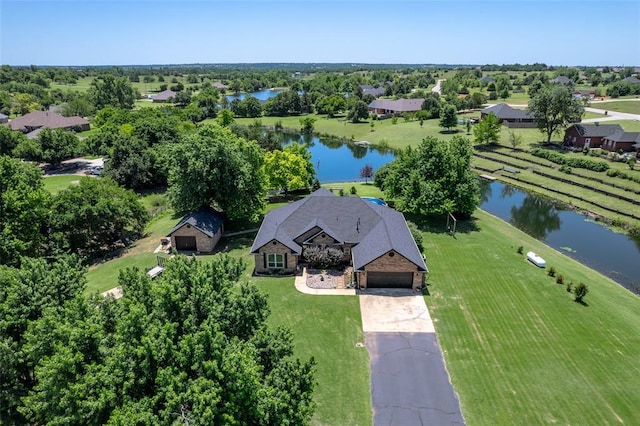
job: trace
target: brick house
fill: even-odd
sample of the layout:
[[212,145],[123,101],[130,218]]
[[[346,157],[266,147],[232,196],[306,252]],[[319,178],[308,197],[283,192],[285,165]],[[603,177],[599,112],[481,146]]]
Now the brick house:
[[171,246],[179,251],[189,251],[207,253],[212,252],[220,239],[224,231],[222,214],[210,208],[201,208],[199,210],[186,214],[175,227],[171,229],[167,235],[171,240]]
[[631,152],[640,149],[640,132],[624,132],[622,129],[603,138],[602,149],[613,152],[621,150],[625,152]]
[[322,248],[332,247],[343,251],[343,265],[353,266],[359,288],[393,287],[418,289],[422,286],[427,267],[402,214],[394,209],[369,202],[357,197],[339,197],[322,188],[303,199],[269,212],[263,221],[251,248],[255,263],[255,273],[262,274],[277,270],[290,274],[297,271],[298,265],[305,262],[303,255],[304,248],[318,246]]
[[607,136],[611,135],[617,132],[623,132],[622,127],[618,124],[601,124],[596,122],[592,124],[574,124],[566,129],[564,139],[564,145],[580,148],[586,146],[590,148],[601,148],[603,144],[603,139]]

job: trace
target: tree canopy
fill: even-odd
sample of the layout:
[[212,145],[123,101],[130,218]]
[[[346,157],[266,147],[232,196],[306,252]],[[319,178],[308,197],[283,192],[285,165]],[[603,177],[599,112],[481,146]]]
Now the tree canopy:
[[390,163],[376,172],[374,184],[382,187],[387,197],[396,199],[399,210],[418,214],[445,214],[451,212],[469,216],[480,203],[477,177],[469,168],[473,151],[470,142],[465,138],[456,136],[449,141],[442,141],[432,137],[425,138],[416,149],[408,148],[404,150]]
[[111,74],[106,74],[91,81],[91,86],[89,90],[89,95],[94,105],[96,110],[101,109],[106,106],[112,106],[127,109],[132,109],[135,99],[134,91],[129,81],[124,77],[116,77]]
[[557,84],[552,87],[544,87],[537,92],[529,101],[527,110],[534,118],[538,128],[547,138],[547,142],[550,142],[553,134],[558,133],[566,126],[571,123],[580,121],[584,112],[584,102],[580,99],[574,98],[570,90],[563,85]]
[[455,105],[449,104],[445,104],[442,108],[440,112],[440,119],[439,123],[440,127],[447,128],[445,129],[450,129],[457,126],[457,113]]
[[153,284],[143,271],[129,269],[121,271],[118,284],[123,288],[123,299],[81,297],[85,274],[71,261],[50,265],[37,260],[28,271],[0,270],[0,296],[0,312],[6,313],[0,325],[0,358],[3,362],[3,382],[1,420],[8,423],[101,425],[106,424],[174,424],[179,423],[221,425],[303,425],[308,424],[314,409],[312,395],[315,384],[313,359],[303,362],[293,357],[292,336],[285,328],[269,329],[266,323],[269,313],[266,298],[254,286],[237,283],[245,269],[243,260],[219,254],[206,263],[181,256],[168,261],[164,272]]
[[20,256],[36,256],[42,253],[42,246],[45,240],[45,227],[48,213],[49,195],[43,188],[42,171],[35,166],[6,156],[0,156],[0,264],[18,264]]
[[[282,189],[287,193],[288,190],[306,188],[311,184],[315,171],[310,160],[310,153],[306,150],[306,146],[294,143],[285,147],[284,150],[275,150],[266,153],[264,159],[264,170],[268,189]],[[295,145],[292,149],[291,145]]]
[[181,143],[177,144],[172,152],[172,165],[169,175],[169,194],[173,207],[178,211],[194,210],[202,206],[214,206],[224,211],[230,219],[256,219],[264,207],[265,181],[262,167],[263,161],[263,152],[255,142],[249,142],[236,136],[229,129],[213,124],[200,128],[196,134],[185,137]]

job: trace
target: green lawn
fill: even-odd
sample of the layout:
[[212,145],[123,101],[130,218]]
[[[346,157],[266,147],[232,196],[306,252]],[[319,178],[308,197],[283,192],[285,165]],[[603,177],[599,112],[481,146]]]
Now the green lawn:
[[[427,226],[424,241],[430,275],[428,280],[430,296],[426,297],[453,384],[459,395],[465,420],[471,425],[559,423],[564,424],[640,424],[640,395],[635,391],[640,370],[640,307],[638,297],[610,280],[555,251],[489,214],[477,211],[473,225],[461,224],[455,239],[443,233],[444,224]],[[515,249],[520,245],[539,254],[568,281],[587,283],[590,290],[584,306],[574,302],[567,292],[542,270],[527,262]]]
[[83,178],[83,176],[75,175],[61,175],[57,176],[48,176],[43,179],[44,184],[44,188],[52,194],[56,194],[61,190],[65,189],[71,185],[71,184],[78,183],[79,180]]
[[592,103],[590,106],[594,108],[612,111],[635,114],[640,114],[640,101],[608,101],[606,102],[602,102]]

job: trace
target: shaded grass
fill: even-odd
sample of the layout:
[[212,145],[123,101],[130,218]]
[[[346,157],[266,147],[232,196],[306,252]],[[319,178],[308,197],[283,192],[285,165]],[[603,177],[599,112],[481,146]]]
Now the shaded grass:
[[[459,395],[465,419],[469,425],[560,423],[564,424],[639,424],[640,395],[633,391],[640,368],[636,361],[640,355],[640,311],[637,297],[614,282],[559,253],[485,212],[478,211],[474,215],[479,232],[460,232],[454,240],[435,225],[426,229],[424,241],[430,271],[428,304],[454,387]],[[590,289],[585,306],[575,303],[562,286],[515,252],[518,246],[537,252],[568,281],[587,283]]]
[[45,189],[52,194],[57,194],[61,190],[68,188],[72,183],[80,180],[84,176],[74,175],[58,175],[56,176],[47,176],[43,178],[44,188]]

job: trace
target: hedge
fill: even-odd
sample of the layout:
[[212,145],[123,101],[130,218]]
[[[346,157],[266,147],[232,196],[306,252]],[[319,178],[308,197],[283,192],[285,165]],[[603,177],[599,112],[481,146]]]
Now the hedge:
[[604,172],[610,169],[608,163],[600,161],[595,161],[585,158],[568,157],[559,153],[539,148],[531,150],[532,155],[542,158],[544,158],[557,164],[564,165],[574,168],[578,168],[585,169],[597,172]]

